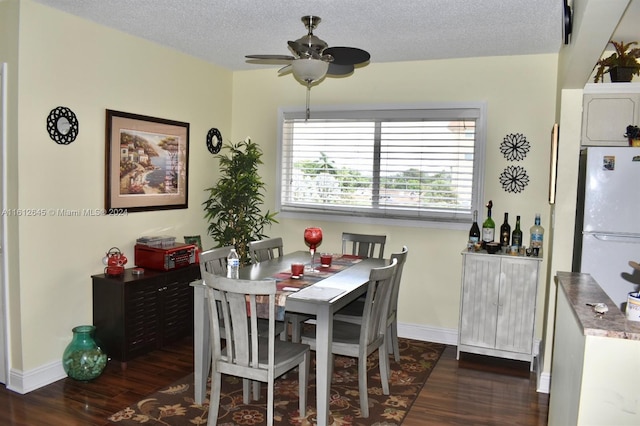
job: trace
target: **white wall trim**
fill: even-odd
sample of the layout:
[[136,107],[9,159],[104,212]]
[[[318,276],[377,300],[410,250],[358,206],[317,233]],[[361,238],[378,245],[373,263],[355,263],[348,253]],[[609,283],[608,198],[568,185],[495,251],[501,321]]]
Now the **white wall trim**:
[[457,346],[458,334],[457,329],[446,329],[414,324],[402,323],[398,323],[398,336],[418,340]]
[[10,384],[7,388],[12,391],[22,394],[27,393],[55,382],[68,376],[67,375],[62,365],[62,360],[46,364],[26,372],[14,369],[10,370]]

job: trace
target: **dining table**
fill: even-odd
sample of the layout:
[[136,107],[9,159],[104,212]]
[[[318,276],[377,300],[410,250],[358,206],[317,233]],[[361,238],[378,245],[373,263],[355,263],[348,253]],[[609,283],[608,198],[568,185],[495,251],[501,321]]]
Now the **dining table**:
[[[291,278],[291,263],[309,263],[311,259],[308,251],[296,251],[274,259],[257,263],[240,268],[239,278],[255,280],[275,278],[278,286],[277,305],[284,306],[283,312],[293,312],[315,316],[316,332],[316,389],[317,425],[328,425],[331,377],[333,318],[333,314],[366,292],[371,269],[388,265],[389,261],[384,259],[362,258],[346,255],[333,255],[332,267],[324,268],[316,261],[315,272],[306,270],[301,281],[307,281],[308,285],[295,286],[296,281]],[[207,377],[209,373],[211,357],[209,311],[207,307],[206,285],[201,281],[196,281],[191,284],[194,288],[194,391],[195,403],[202,404],[206,394]]]

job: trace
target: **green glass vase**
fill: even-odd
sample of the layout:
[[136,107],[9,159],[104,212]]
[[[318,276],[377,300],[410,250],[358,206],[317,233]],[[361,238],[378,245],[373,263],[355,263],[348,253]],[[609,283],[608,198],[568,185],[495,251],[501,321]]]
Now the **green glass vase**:
[[88,381],[97,378],[103,371],[106,366],[107,360],[107,356],[96,343],[93,337],[95,326],[91,325],[82,325],[72,328],[73,336],[72,340],[66,348],[63,354],[63,367],[68,376],[76,380],[83,381]]

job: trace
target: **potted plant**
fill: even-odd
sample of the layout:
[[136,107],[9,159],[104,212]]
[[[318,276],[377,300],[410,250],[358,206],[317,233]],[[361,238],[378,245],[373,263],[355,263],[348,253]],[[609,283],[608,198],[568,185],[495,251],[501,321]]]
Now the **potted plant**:
[[601,59],[596,63],[597,71],[594,78],[595,83],[602,81],[604,74],[609,73],[612,82],[630,82],[633,75],[640,75],[640,64],[637,60],[640,56],[640,48],[634,47],[630,47],[638,44],[638,42],[632,42],[626,43],[622,42],[610,41],[615,47],[615,52],[608,57]]
[[624,136],[628,138],[629,142],[629,146],[633,146],[636,147],[640,146],[640,128],[634,125],[630,125],[626,127],[626,132]]
[[262,192],[265,186],[258,171],[258,165],[262,164],[261,158],[262,152],[258,145],[252,142],[250,137],[237,143],[229,142],[223,145],[223,151],[229,151],[228,155],[221,152],[218,156],[220,165],[221,177],[215,185],[207,189],[210,197],[204,202],[205,218],[209,221],[208,234],[219,244],[215,247],[234,245],[239,256],[241,266],[251,263],[248,251],[248,243],[252,241],[262,239],[267,237],[263,232],[265,226],[278,222],[274,219],[277,213],[268,211],[262,214],[261,207],[264,200]]

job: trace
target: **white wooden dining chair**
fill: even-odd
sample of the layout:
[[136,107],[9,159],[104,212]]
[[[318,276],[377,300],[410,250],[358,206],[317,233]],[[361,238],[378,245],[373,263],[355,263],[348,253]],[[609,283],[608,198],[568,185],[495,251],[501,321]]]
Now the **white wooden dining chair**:
[[234,246],[226,246],[224,247],[216,248],[204,251],[199,254],[199,263],[202,277],[203,272],[207,271],[216,275],[222,276],[226,276],[227,270],[227,257]]
[[[275,279],[257,280],[229,279],[205,271],[202,277],[207,287],[210,318],[223,318],[224,331],[217,320],[210,321],[212,354],[211,393],[209,408],[208,425],[216,425],[218,416],[222,381],[222,374],[230,375],[243,378],[243,403],[249,405],[249,390],[251,381],[267,382],[267,425],[274,425],[274,403],[275,381],[278,377],[297,367],[299,376],[299,409],[301,418],[305,416],[307,387],[309,375],[310,354],[309,345],[296,343],[276,339],[275,325],[276,308],[275,304],[276,284]],[[258,334],[257,301],[258,296],[268,297],[268,337],[263,337]],[[218,297],[222,303],[215,303]]]
[[[363,258],[376,258],[383,259],[386,240],[386,235],[359,234],[343,232],[342,235],[342,253],[359,256]],[[377,248],[378,252],[377,257],[375,254]]]
[[[386,323],[387,328],[385,333],[386,345],[389,353],[393,353],[396,362],[400,362],[397,327],[397,309],[399,290],[404,266],[408,253],[408,248],[404,245],[400,253],[392,253],[391,259],[397,259],[397,266],[393,282]],[[359,324],[362,322],[364,307],[364,300],[357,299],[335,313],[334,318],[337,320]]]
[[[389,358],[386,352],[384,336],[386,327],[386,318],[393,281],[398,261],[394,259],[390,265],[383,267],[371,269],[363,315],[361,324],[357,324],[333,320],[332,354],[358,358],[358,374],[360,409],[363,417],[369,417],[367,376],[367,357],[377,349],[379,353],[380,378],[384,395],[389,395],[388,371]],[[302,342],[310,345],[312,350],[316,350],[315,328],[305,328],[302,333]]]
[[283,256],[283,241],[281,237],[275,237],[273,238],[269,238],[257,241],[251,241],[248,245],[250,256],[254,263],[272,259]]
[[[203,277],[205,272],[208,272],[218,276],[226,277],[227,269],[227,257],[231,250],[235,246],[226,246],[212,249],[200,253],[199,258],[201,277]],[[280,321],[276,321],[276,333],[283,340],[287,340],[286,326],[286,322]],[[258,330],[259,336],[263,336],[268,335],[268,320],[259,317],[258,322]],[[222,330],[224,336],[224,327],[221,315],[218,320]],[[254,394],[258,394],[260,388],[254,385]],[[206,359],[210,358],[210,348],[207,348]],[[220,315],[221,311],[219,308],[218,312]],[[218,304],[220,303],[218,299]]]

